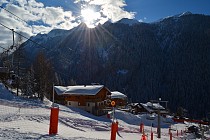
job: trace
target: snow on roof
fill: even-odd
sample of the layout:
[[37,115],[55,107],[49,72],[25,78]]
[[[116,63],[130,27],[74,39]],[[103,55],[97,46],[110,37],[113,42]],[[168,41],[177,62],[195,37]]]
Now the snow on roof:
[[151,113],[155,111],[156,110],[161,109],[159,110],[164,110],[165,108],[159,104],[158,103],[154,103],[148,102],[146,104],[142,103],[141,104],[147,111]]
[[57,94],[60,95],[95,95],[105,86],[101,85],[80,85],[76,86],[54,86],[54,88]]
[[146,103],[147,105],[148,106],[155,109],[166,109],[158,103],[154,103],[148,102]]
[[112,93],[111,91],[111,97],[112,99],[116,98],[120,98],[123,99],[128,97],[122,93],[117,91],[113,91]]

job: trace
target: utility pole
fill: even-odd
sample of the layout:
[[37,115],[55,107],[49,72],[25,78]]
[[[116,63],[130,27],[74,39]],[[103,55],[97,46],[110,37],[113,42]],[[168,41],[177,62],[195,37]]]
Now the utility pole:
[[[13,45],[12,45],[14,48],[14,29],[10,29],[12,30],[13,38]],[[12,49],[12,48],[11,47],[11,49]]]
[[[12,30],[13,38],[13,45],[10,47],[11,51],[14,47],[15,42],[14,41],[14,29],[10,29]],[[13,64],[14,54],[12,52],[12,61],[11,64],[12,62],[11,67],[13,70]]]
[[161,98],[159,98],[158,103],[158,127],[157,128],[158,138],[161,138],[161,134],[160,123],[160,104]]
[[166,107],[167,109],[167,105],[168,101],[161,101],[161,98],[157,99],[159,100],[150,100],[152,103],[153,106],[153,102],[158,103],[158,108],[157,112],[158,116],[158,121],[157,132],[158,136],[156,137],[161,138],[161,120],[160,115],[161,117],[160,112],[160,102],[162,102],[166,103]]
[[19,91],[20,81],[20,54],[21,48],[22,38],[20,35],[18,38],[18,45],[16,46],[17,56],[17,97],[19,95]]
[[54,82],[53,84],[53,102],[52,107],[54,107],[54,89],[55,91],[54,86]]
[[17,74],[17,97],[19,93],[19,75],[20,65],[20,61],[19,63],[20,59],[20,48],[17,49],[18,53],[18,61]]

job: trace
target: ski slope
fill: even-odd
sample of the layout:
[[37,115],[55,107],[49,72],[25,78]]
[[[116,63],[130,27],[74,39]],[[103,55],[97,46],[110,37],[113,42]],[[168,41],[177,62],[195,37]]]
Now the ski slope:
[[[75,108],[71,108],[60,105],[58,131],[58,135],[49,135],[50,111],[50,107],[52,103],[47,99],[43,102],[20,98],[15,96],[6,89],[3,84],[0,84],[0,140],[11,139],[9,140],[24,139],[28,139],[33,140],[42,139],[40,140],[50,139],[61,140],[59,139],[82,140],[109,140],[111,132],[111,120],[105,116],[99,117],[92,115],[82,110]],[[142,135],[139,131],[139,125],[142,121],[145,125],[145,134],[150,138],[150,133],[152,128],[154,135],[154,140],[158,139],[157,138],[156,130],[157,122],[157,117],[152,121],[147,119],[147,115],[135,115],[121,111],[117,110],[115,115],[119,123],[119,135],[117,135],[117,140],[139,140]],[[169,123],[171,120],[169,117],[167,121],[162,118],[161,127],[161,140],[168,140],[169,138],[168,131]],[[183,136],[175,136],[176,132],[174,131],[174,135],[173,139],[192,139],[195,137],[190,134]],[[175,124],[174,125],[172,121],[172,128],[180,130],[184,130],[186,124]],[[210,137],[210,133],[208,131],[205,135]],[[151,127],[152,122],[154,127]]]

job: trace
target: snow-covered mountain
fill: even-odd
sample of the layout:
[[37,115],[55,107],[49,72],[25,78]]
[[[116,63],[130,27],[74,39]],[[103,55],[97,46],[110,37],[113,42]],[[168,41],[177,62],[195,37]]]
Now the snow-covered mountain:
[[178,20],[180,19],[178,18],[185,16],[192,15],[192,13],[188,11],[186,12],[184,12],[179,14],[166,17],[162,18],[157,21],[153,22],[156,23],[158,23],[164,20],[169,19],[173,19],[177,21]]
[[[59,73],[61,78],[68,84],[70,79],[76,81],[77,84],[82,84],[99,83],[107,86],[110,90],[124,92],[132,101],[139,102],[145,102],[151,99],[158,99],[159,97],[169,101],[169,107],[175,112],[178,106],[186,108],[191,116],[198,117],[205,117],[210,108],[210,103],[208,100],[210,97],[210,87],[208,86],[210,82],[210,28],[210,16],[186,13],[184,14],[164,19],[158,22],[150,23],[133,24],[138,22],[134,20],[123,19],[116,23],[107,23],[104,25],[100,25],[93,29],[89,29],[83,24],[69,31],[61,30],[53,30],[48,34],[40,35],[30,38],[43,46],[39,46],[29,41],[24,44],[28,57],[35,58],[37,52],[43,49],[48,59],[53,63],[55,71]],[[118,72],[123,70],[127,73]],[[178,21],[173,19],[178,17]],[[189,99],[190,103],[185,101]]]
[[[33,59],[34,59],[37,53],[41,50],[47,52],[53,51],[55,48],[55,46],[57,46],[61,43],[62,39],[60,39],[66,37],[69,33],[69,31],[67,30],[58,29],[54,29],[47,34],[37,34],[37,35],[30,38],[33,42],[29,41],[28,41],[23,44],[26,52],[26,54],[30,54],[27,56]],[[37,43],[34,43],[35,42]]]

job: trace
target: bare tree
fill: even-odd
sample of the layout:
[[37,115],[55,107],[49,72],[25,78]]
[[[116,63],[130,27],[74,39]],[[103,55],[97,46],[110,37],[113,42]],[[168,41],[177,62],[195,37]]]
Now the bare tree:
[[54,78],[54,74],[53,72],[51,63],[47,61],[43,52],[39,52],[36,59],[34,63],[34,74],[36,85],[36,91],[38,95],[38,99],[39,98],[43,101],[45,95],[47,98],[51,98],[52,88]]

